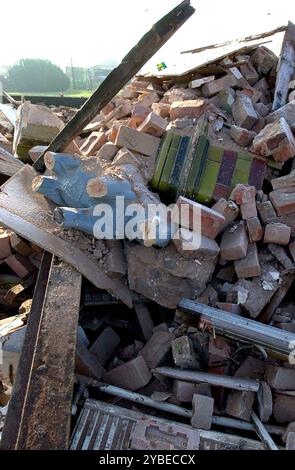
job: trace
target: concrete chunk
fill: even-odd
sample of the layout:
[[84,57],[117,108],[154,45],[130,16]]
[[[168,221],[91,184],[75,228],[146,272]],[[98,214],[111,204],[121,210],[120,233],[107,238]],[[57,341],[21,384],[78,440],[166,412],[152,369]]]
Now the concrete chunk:
[[193,415],[191,419],[191,426],[195,428],[209,430],[211,427],[214,405],[214,401],[211,397],[203,396],[205,395],[194,394],[192,402],[193,410]]

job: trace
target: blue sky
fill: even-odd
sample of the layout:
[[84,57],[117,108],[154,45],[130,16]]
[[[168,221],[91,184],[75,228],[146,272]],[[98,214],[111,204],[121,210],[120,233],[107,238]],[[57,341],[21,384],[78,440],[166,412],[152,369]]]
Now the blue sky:
[[[180,0],[52,0],[10,0],[2,9],[1,35],[5,40],[6,45],[2,47],[0,65],[8,65],[23,57],[47,58],[63,67],[70,64],[71,58],[76,66],[91,66],[108,59],[120,60],[150,27],[157,20],[180,2]],[[154,58],[153,62],[172,60],[182,50],[238,37],[267,30],[291,20],[295,21],[295,2],[291,0],[232,0],[191,0],[192,5],[197,9],[195,14],[175,35]],[[13,16],[13,21],[9,21],[9,16]]]

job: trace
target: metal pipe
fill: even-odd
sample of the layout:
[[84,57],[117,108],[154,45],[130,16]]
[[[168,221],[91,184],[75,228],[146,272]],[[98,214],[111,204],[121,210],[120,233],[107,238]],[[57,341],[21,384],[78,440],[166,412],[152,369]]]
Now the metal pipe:
[[253,411],[251,415],[251,418],[254,425],[255,430],[257,434],[266,447],[271,450],[278,450],[277,446],[274,442],[267,430],[254,411]]
[[225,376],[196,371],[181,370],[170,367],[158,367],[151,372],[175,379],[180,380],[187,381],[195,383],[200,383],[204,382],[209,384],[213,386],[220,386],[226,388],[238,390],[243,390],[257,392],[259,388],[260,384],[258,380],[247,379],[236,377]]

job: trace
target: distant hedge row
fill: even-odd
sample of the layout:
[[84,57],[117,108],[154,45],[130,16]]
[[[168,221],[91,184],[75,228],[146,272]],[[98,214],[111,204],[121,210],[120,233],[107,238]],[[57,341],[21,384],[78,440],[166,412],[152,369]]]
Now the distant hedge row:
[[4,82],[4,86],[7,91],[30,92],[42,92],[65,91],[70,87],[70,81],[68,77],[61,68],[47,60],[39,59],[22,59],[8,69],[8,73]]

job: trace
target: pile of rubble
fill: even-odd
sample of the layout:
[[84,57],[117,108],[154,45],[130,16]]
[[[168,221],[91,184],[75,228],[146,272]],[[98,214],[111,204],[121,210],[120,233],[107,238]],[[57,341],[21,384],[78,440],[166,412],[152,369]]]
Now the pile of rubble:
[[[2,174],[13,177],[4,184],[0,206],[19,215],[22,209],[9,209],[9,194],[19,173],[28,180],[23,198],[35,203],[35,214],[25,214],[24,219],[50,235],[59,239],[59,248],[50,242],[48,250],[77,268],[91,283],[85,281],[76,352],[76,380],[73,412],[76,419],[87,395],[106,401],[109,393],[122,401],[125,408],[135,401],[136,410],[167,419],[174,415],[175,435],[179,424],[189,437],[188,418],[192,428],[201,432],[201,439],[211,441],[211,447],[256,448],[260,444],[252,439],[254,429],[267,448],[285,445],[288,450],[295,448],[295,371],[294,367],[295,309],[292,293],[295,277],[295,95],[295,77],[293,73],[284,89],[286,103],[276,104],[282,94],[280,78],[284,63],[263,45],[246,51],[240,50],[209,65],[218,71],[216,75],[200,73],[196,70],[184,79],[161,76],[137,76],[112,99],[61,155],[50,152],[45,153],[46,175],[41,177],[28,165]],[[164,206],[169,214],[172,234],[162,243],[154,239],[97,240],[93,238],[93,212],[81,215],[91,198],[99,200],[97,182],[120,191],[133,195],[143,206],[154,201]],[[7,154],[13,137],[13,151],[23,161],[34,164],[72,115],[72,110],[48,108],[26,102],[19,106],[14,131],[0,118],[5,165],[13,165]],[[34,232],[18,232],[29,241],[24,241],[14,232],[3,229],[0,238],[1,271],[9,267],[22,281],[1,293],[1,305],[14,306],[16,299],[23,302],[23,291],[31,288],[35,280],[35,267],[39,268],[41,251],[35,245],[47,248]],[[72,169],[54,193],[43,187],[50,178],[56,182],[58,173],[51,169],[68,156],[66,169]],[[202,317],[203,309],[216,319],[224,319],[241,328],[239,336]],[[155,445],[147,431],[142,438],[133,438],[135,448]],[[97,276],[90,272],[95,266],[110,280],[110,288],[99,284]],[[273,335],[280,341],[290,341],[286,348],[277,347],[268,339]],[[76,216],[74,222],[65,223],[67,210]],[[211,429],[224,431],[219,436],[202,433]],[[251,340],[245,341],[247,327],[255,332]],[[79,206],[74,204],[79,191],[84,199]],[[75,251],[87,256],[82,261],[72,256]],[[184,308],[183,298],[192,300],[189,309]],[[0,221],[12,227],[0,210]],[[180,448],[175,439],[169,448]],[[159,436],[156,445],[166,445]],[[180,221],[175,215],[175,209],[182,214]],[[195,217],[199,218],[197,230],[194,224]],[[64,193],[72,185],[70,196]]]

